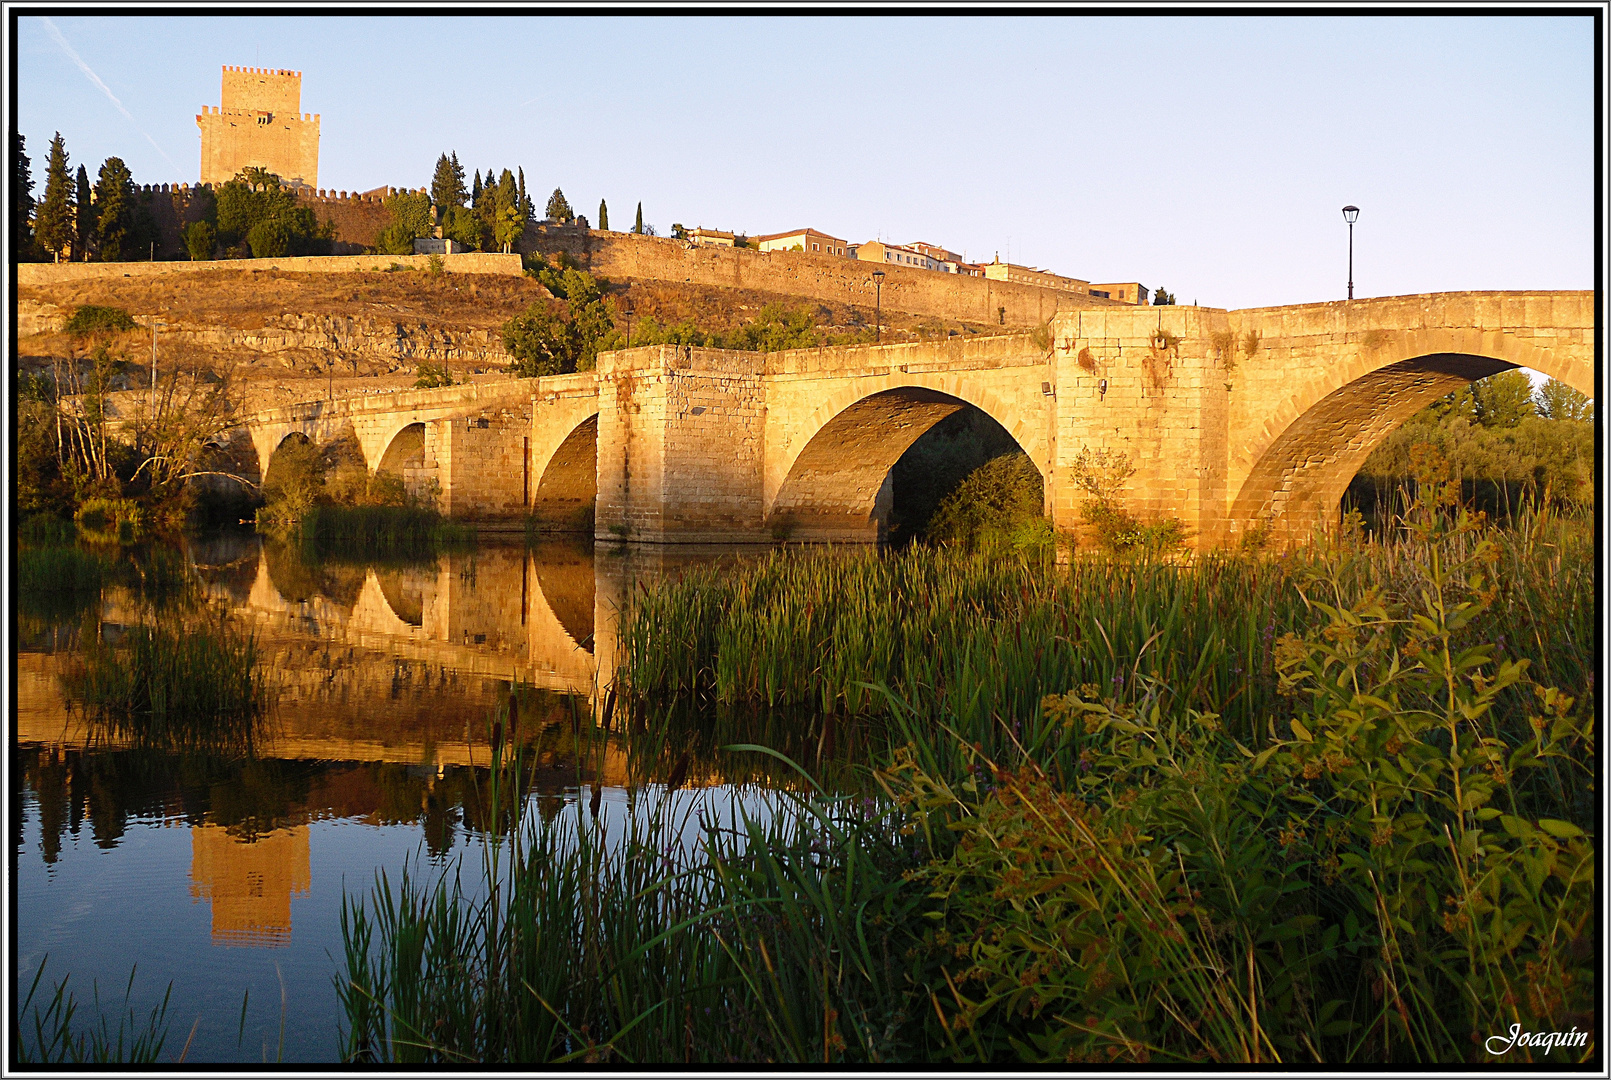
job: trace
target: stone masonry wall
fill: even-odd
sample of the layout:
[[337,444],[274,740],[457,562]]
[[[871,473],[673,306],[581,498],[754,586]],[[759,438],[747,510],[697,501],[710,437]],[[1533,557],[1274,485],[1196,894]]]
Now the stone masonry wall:
[[[579,228],[539,226],[528,229],[522,240],[522,249],[552,255],[562,251],[593,273],[611,279],[647,279],[769,291],[819,300],[851,304],[873,313],[878,296],[872,276],[875,264],[850,259],[791,252],[772,252],[701,245],[690,247],[685,241]],[[1086,308],[1132,307],[1119,302],[1036,286],[880,264],[886,275],[881,289],[882,305],[893,311],[1013,327],[1038,326],[1060,313]]]
[[432,256],[425,255],[391,256],[382,255],[314,256],[235,260],[175,261],[104,263],[21,263],[14,266],[19,284],[44,286],[69,281],[196,273],[211,270],[273,270],[308,273],[386,272],[395,269],[428,271],[432,257],[442,260],[444,272],[522,276],[524,272],[519,255],[477,252]]
[[439,475],[443,477],[442,511],[456,518],[485,522],[500,520],[523,521],[526,508],[523,484],[526,465],[522,453],[532,425],[529,408],[507,406],[487,410],[473,417],[439,421],[427,426],[440,429]]
[[628,539],[652,542],[755,541],[769,539],[762,521],[761,485],[764,457],[764,419],[763,358],[758,354],[668,346],[657,346],[604,354],[600,359],[600,404],[597,467],[596,535],[602,539]]

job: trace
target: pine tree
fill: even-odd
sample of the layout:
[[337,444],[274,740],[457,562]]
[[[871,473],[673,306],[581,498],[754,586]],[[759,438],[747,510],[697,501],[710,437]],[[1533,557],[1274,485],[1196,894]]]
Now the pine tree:
[[445,153],[440,156],[434,172],[431,188],[432,201],[436,205],[439,217],[444,218],[452,207],[463,205],[466,197],[462,167],[457,163],[456,152],[450,156]]
[[556,187],[548,202],[546,209],[546,217],[560,223],[568,223],[574,218],[574,214],[561,189]]
[[13,262],[20,261],[34,242],[30,221],[33,211],[31,164],[25,150],[25,137],[19,132],[14,132],[13,210],[12,214]]
[[606,201],[601,198],[598,210],[598,228],[603,231],[608,231],[609,227],[608,222],[608,215]]
[[110,156],[99,169],[94,190],[95,230],[99,260],[109,262],[131,260],[141,253],[135,250],[138,243],[134,186],[131,174],[120,158]]
[[94,234],[95,210],[92,198],[90,181],[85,166],[81,164],[77,169],[76,180],[77,221],[74,251],[74,258],[87,261]]
[[640,235],[644,233],[641,200],[637,205],[636,218],[633,232]]
[[495,214],[501,214],[504,209],[518,210],[519,204],[519,193],[517,181],[513,173],[509,169],[504,169],[500,176],[496,192],[494,210]]
[[59,259],[60,253],[71,246],[75,233],[74,194],[68,170],[68,158],[63,137],[57,132],[50,144],[45,191],[36,215],[36,237],[44,250]]

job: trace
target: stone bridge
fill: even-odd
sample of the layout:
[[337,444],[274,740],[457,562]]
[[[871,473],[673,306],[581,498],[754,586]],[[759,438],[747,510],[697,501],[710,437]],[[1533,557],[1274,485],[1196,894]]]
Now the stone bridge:
[[639,542],[768,542],[779,539],[874,541],[889,524],[891,466],[919,436],[950,414],[975,405],[1008,430],[1044,475],[1047,511],[1058,528],[1075,528],[1085,496],[1075,481],[1081,451],[1108,451],[1134,466],[1122,497],[1142,520],[1177,517],[1203,547],[1263,528],[1279,543],[1299,541],[1333,517],[1346,485],[1373,448],[1413,413],[1459,385],[1514,367],[1530,367],[1596,397],[1594,294],[1587,292],[1470,292],[1228,311],[1197,307],[1120,307],[1063,312],[1039,331],[886,346],[851,346],[762,354],[657,345],[601,355],[597,372],[315,403],[246,418],[261,463],[293,435],[321,443],[352,434],[370,468],[398,472],[415,491],[435,489],[443,511],[466,519],[523,521],[529,513],[553,525]]

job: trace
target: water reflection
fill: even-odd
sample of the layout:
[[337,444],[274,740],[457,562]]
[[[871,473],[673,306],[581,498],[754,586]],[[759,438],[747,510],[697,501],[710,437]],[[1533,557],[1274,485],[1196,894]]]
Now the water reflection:
[[291,900],[294,895],[307,895],[311,886],[309,832],[306,825],[274,832],[248,841],[216,825],[200,824],[191,827],[192,858],[189,889],[192,900],[210,902],[212,918],[211,937],[213,944],[235,946],[283,946],[289,943],[291,931]]
[[[81,984],[122,985],[135,963],[157,999],[170,977],[186,1019],[208,1010],[189,1060],[222,1060],[237,1055],[241,1003],[250,989],[248,1026],[271,1051],[279,1035],[280,977],[289,988],[291,1058],[328,1058],[338,1016],[330,983],[331,957],[341,954],[340,897],[367,891],[376,873],[421,857],[446,870],[499,824],[489,818],[490,717],[516,693],[522,758],[531,764],[532,810],[546,817],[602,788],[605,808],[651,803],[661,789],[632,794],[681,768],[684,789],[755,779],[799,784],[798,777],[774,759],[749,754],[736,764],[718,749],[732,742],[768,742],[806,762],[854,741],[811,720],[785,716],[667,717],[645,724],[621,708],[606,738],[597,728],[615,669],[619,606],[640,585],[693,563],[734,556],[730,549],[622,550],[561,543],[536,546],[482,542],[477,551],[416,562],[309,561],[249,533],[224,533],[156,552],[106,553],[100,585],[59,596],[20,594],[27,615],[16,658],[12,865],[17,894],[18,969],[32,970],[46,951]],[[247,749],[152,747],[94,719],[65,692],[63,676],[91,642],[117,643],[137,624],[173,627],[220,614],[254,636],[275,693]]]

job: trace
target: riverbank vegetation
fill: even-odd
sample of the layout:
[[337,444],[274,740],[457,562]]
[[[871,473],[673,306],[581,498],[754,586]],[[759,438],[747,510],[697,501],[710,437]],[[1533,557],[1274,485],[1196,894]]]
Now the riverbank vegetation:
[[[1592,528],[1544,506],[1498,530],[1459,504],[1459,485],[1427,476],[1407,514],[1372,537],[1357,526],[1298,555],[1212,555],[1188,561],[1099,555],[1059,562],[1050,547],[1008,558],[955,548],[766,559],[721,577],[693,571],[638,594],[626,631],[622,684],[635,724],[652,731],[674,705],[800,705],[861,727],[865,768],[837,775],[837,792],[796,785],[770,813],[700,823],[650,817],[610,839],[579,797],[573,814],[528,826],[473,900],[456,878],[379,889],[348,912],[344,990],[352,1056],[368,1060],[819,1061],[1350,1063],[1583,1060],[1584,1050],[1487,1054],[1482,1039],[1503,1031],[1594,1028],[1594,585]],[[727,758],[774,752],[728,744]]]

